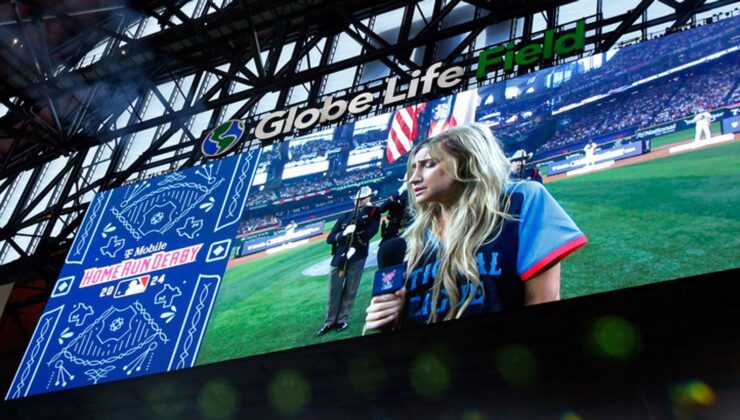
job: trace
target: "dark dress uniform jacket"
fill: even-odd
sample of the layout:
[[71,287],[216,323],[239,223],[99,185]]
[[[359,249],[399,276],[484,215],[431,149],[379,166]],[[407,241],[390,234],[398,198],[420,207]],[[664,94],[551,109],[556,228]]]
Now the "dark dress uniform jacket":
[[[359,211],[356,220],[356,229],[354,233],[354,238],[349,247],[354,247],[356,251],[349,261],[352,262],[367,258],[370,240],[377,234],[380,222],[380,212],[377,206],[366,206]],[[344,229],[352,223],[352,212],[348,212],[339,217],[331,231],[326,242],[332,245],[332,257],[331,266],[338,268],[348,250],[347,244],[351,235],[343,236],[342,233]]]

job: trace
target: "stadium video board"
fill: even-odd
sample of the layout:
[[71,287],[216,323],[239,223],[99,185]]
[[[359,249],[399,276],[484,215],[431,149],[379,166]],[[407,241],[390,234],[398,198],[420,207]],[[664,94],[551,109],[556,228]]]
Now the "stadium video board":
[[224,271],[235,234],[241,219],[259,156],[258,151],[217,161],[201,166],[98,193],[91,202],[19,368],[5,399],[13,399],[34,394],[189,367],[194,363]]
[[[738,17],[708,25],[364,119],[180,172],[99,193],[90,205],[58,281],[6,398],[13,398],[371,334],[473,316],[481,316],[527,305],[609,291],[739,267],[740,224],[737,120],[740,109]],[[468,139],[452,143],[427,139],[450,131]],[[461,204],[483,207],[478,220],[456,210]],[[457,156],[468,156],[487,170],[480,171]],[[485,179],[488,190],[474,189],[472,179]],[[459,127],[473,121],[479,125],[461,131]],[[468,171],[454,179],[454,167]],[[440,228],[442,209],[450,216]],[[467,145],[467,150],[450,149],[456,144]]]

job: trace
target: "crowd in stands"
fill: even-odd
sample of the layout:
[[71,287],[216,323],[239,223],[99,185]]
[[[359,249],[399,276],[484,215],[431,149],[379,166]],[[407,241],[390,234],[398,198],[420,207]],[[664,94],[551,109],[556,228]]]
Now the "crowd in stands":
[[558,116],[560,120],[557,130],[553,138],[538,148],[538,152],[556,149],[573,143],[630,127],[643,128],[695,114],[700,110],[709,110],[737,102],[731,94],[740,74],[740,70],[737,65],[737,58],[731,58],[692,68],[681,74],[670,75],[645,85],[638,86],[622,93],[614,94],[593,104],[579,107]]
[[386,144],[388,136],[388,130],[370,130],[365,132],[353,135],[353,141],[356,145],[355,150],[360,149],[364,149],[373,148],[379,146],[383,146]]
[[273,202],[278,200],[278,195],[272,190],[266,190],[258,191],[253,189],[248,197],[247,204],[249,207],[253,207]]
[[611,59],[599,68],[586,72],[577,73],[560,87],[556,93],[565,104],[578,102],[584,99],[621,87],[701,58],[733,46],[732,38],[740,35],[740,29],[737,24],[740,18],[732,18],[720,21],[711,25],[666,36],[658,41],[646,42],[620,49]]
[[735,87],[730,98],[727,102],[729,103],[727,104],[735,104],[740,103],[740,81],[736,82]]
[[[259,209],[247,208],[247,217],[239,226],[237,236],[243,236],[258,237],[268,233],[266,231],[276,229],[282,229],[291,221],[295,221],[300,225],[312,220],[321,220],[321,216],[317,219],[310,219],[316,216],[315,210],[320,207],[327,208],[341,204],[351,203],[350,197],[352,192],[351,188],[349,191],[342,191],[338,194],[323,196],[316,196],[308,197],[296,202],[292,202],[288,204],[265,207]],[[377,179],[375,184],[363,182],[363,185],[370,185],[371,188],[378,189]]]
[[248,206],[253,208],[295,198],[304,195],[309,195],[321,192],[335,191],[348,189],[360,184],[366,184],[370,182],[374,182],[383,178],[383,173],[378,167],[365,170],[361,170],[347,174],[335,175],[327,177],[323,176],[317,176],[295,182],[288,182],[278,189],[252,190],[248,199]]
[[356,171],[345,175],[338,175],[333,177],[336,189],[345,189],[358,184],[372,182],[382,178],[383,174],[381,170],[376,168]]
[[303,213],[315,209],[319,206],[327,207],[341,202],[346,202],[348,198],[344,197],[329,198],[323,197],[311,197],[313,198],[305,199],[306,203],[294,208],[289,212],[282,212],[278,214],[283,214],[282,218],[286,219],[292,215]]
[[523,122],[500,126],[491,128],[496,137],[505,145],[512,145],[524,141],[535,130],[539,128],[539,124],[532,120],[527,120]]
[[242,236],[266,229],[272,228],[276,228],[281,226],[281,220],[274,215],[267,215],[265,216],[252,218],[242,221],[238,229],[237,236]]
[[[340,147],[340,144],[334,142],[330,139],[319,139],[295,144],[289,143],[290,158],[285,163],[307,161],[318,158],[325,158],[328,151]],[[381,138],[376,133],[380,130],[373,132],[363,133],[353,137],[353,141],[356,145],[353,150],[367,149],[380,146],[383,147],[387,140],[387,132]],[[261,164],[273,164],[280,159],[279,151],[271,150],[263,153],[261,160]]]
[[329,190],[335,186],[332,180],[322,177],[318,179],[308,179],[293,183],[283,185],[279,192],[279,199],[284,200],[293,198],[302,195]]
[[291,142],[289,147],[290,155],[290,162],[296,162],[325,156],[327,152],[335,146],[331,139],[318,139],[299,143]]
[[670,83],[665,83],[660,85],[631,90],[625,94],[613,97],[607,100],[566,113],[559,122],[557,131],[551,140],[541,146],[540,150],[549,150],[590,138],[631,127],[639,128],[648,126],[653,118],[666,104],[673,93],[673,90]]
[[495,102],[487,104],[481,103],[476,110],[476,120],[480,121],[495,113],[499,113],[498,120],[502,125],[512,118],[520,121],[527,118],[535,117],[541,115],[549,114],[552,109],[550,102],[547,97],[539,97],[535,98],[524,98],[517,100],[499,104]]
[[685,76],[685,81],[678,89],[671,99],[672,105],[661,111],[656,119],[655,124],[673,120],[704,110],[714,109],[731,101],[725,101],[740,76],[740,68],[736,65],[724,65],[716,67],[704,74],[697,74],[693,72]]
[[[331,139],[323,139],[313,140],[301,143],[294,143],[291,138],[284,141],[289,142],[289,147],[290,157],[286,156],[287,162],[297,162],[303,160],[308,160],[317,157],[321,157],[326,155],[327,151],[336,146],[332,143]],[[279,148],[279,144],[275,144],[270,148],[263,148],[260,160],[260,165],[271,165],[281,160]]]

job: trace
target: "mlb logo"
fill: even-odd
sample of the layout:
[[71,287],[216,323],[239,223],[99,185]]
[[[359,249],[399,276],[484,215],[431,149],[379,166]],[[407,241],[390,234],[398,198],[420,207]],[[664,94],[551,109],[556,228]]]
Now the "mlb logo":
[[383,275],[382,280],[381,290],[386,291],[392,288],[393,284],[392,280],[393,280],[396,274],[395,270],[390,272]]
[[116,289],[114,293],[114,298],[119,298],[133,295],[143,293],[145,292],[148,285],[149,279],[149,275],[123,280],[118,282]]
[[404,284],[406,265],[403,263],[398,265],[383,269],[377,271],[374,278],[373,290],[372,294],[375,296],[382,294],[393,293],[402,288]]

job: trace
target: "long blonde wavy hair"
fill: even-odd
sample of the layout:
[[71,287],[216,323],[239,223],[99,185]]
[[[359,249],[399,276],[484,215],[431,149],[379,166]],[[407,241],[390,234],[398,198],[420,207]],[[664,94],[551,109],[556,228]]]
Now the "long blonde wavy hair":
[[[439,265],[432,289],[432,305],[428,322],[437,322],[437,308],[441,290],[447,290],[451,308],[443,320],[459,318],[467,308],[481,285],[476,255],[478,248],[488,240],[493,240],[500,232],[504,219],[508,219],[508,200],[503,198],[511,166],[498,142],[486,126],[474,122],[452,128],[441,134],[430,138],[416,145],[410,153],[407,166],[407,181],[412,178],[412,167],[416,154],[423,148],[427,148],[429,154],[455,181],[460,192],[459,199],[450,209],[450,216],[442,230],[440,222],[442,207],[436,202],[417,203],[410,187],[409,200],[414,216],[414,221],[406,230],[403,236],[407,243],[406,259],[409,268],[406,281],[408,282],[412,269],[420,266],[428,253],[435,253]],[[463,303],[459,287],[461,282],[465,283],[469,291]],[[427,236],[429,231],[437,238],[438,245]]]

